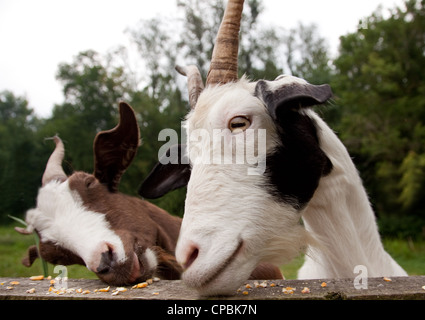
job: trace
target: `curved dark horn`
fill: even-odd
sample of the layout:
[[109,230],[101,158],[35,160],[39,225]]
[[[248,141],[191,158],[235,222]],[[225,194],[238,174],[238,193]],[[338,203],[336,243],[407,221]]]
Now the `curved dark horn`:
[[239,37],[240,23],[242,15],[244,0],[229,0],[220,26],[213,51],[210,67],[207,77],[206,85],[215,84],[222,84],[238,80],[238,49]]
[[66,181],[67,177],[61,165],[63,160],[65,152],[63,142],[57,135],[53,137],[47,139],[53,139],[56,144],[55,149],[49,158],[42,179],[42,186],[46,185],[49,182],[53,180]]
[[191,65],[183,67],[177,65],[175,68],[179,73],[187,77],[188,92],[189,96],[189,101],[191,109],[195,108],[198,98],[204,88],[204,86],[201,75],[198,68],[194,65]]

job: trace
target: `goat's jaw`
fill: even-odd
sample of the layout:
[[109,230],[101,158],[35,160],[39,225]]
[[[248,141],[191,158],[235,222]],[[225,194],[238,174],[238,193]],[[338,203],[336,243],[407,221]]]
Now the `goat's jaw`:
[[[202,250],[200,254],[196,253],[195,261],[191,261],[190,252],[180,253],[180,256],[186,256],[185,261],[181,260],[181,264],[187,268],[182,275],[182,279],[186,285],[199,291],[201,295],[209,296],[210,295],[229,295],[234,294],[241,282],[248,278],[250,274],[257,264],[256,260],[247,261],[244,252],[246,248],[242,239],[236,240],[232,243],[227,243],[226,248],[220,245],[216,246],[212,246],[207,250]],[[181,248],[185,248],[185,241],[181,241]],[[191,251],[194,247],[188,246]]]
[[[188,185],[184,216],[176,249],[176,259],[186,269],[182,276],[183,281],[189,286],[195,288],[202,295],[225,295],[234,294],[236,289],[246,281],[259,262],[269,262],[277,264],[286,263],[297,255],[305,244],[305,230],[300,224],[300,212],[291,205],[280,202],[264,188],[258,188],[258,185],[265,185],[265,176],[246,176],[246,166],[224,166],[202,165],[193,165],[191,178]],[[238,198],[233,196],[235,189],[240,191]],[[220,194],[214,195],[213,190],[220,190]],[[245,184],[240,180],[243,176]]]

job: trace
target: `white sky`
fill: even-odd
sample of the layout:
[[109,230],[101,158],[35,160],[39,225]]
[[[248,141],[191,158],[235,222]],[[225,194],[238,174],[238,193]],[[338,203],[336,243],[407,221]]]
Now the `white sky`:
[[[84,50],[92,49],[102,54],[119,45],[129,46],[129,36],[123,32],[127,27],[135,27],[138,21],[160,15],[167,17],[176,17],[176,0],[59,0],[0,0],[0,91],[11,90],[16,95],[24,95],[38,115],[42,117],[49,117],[54,104],[63,102],[62,87],[55,78],[59,63],[70,63],[75,55]],[[289,29],[295,26],[299,20],[304,24],[317,23],[320,35],[328,40],[332,53],[336,53],[340,36],[356,30],[359,20],[368,16],[382,3],[385,13],[387,8],[393,8],[397,5],[402,6],[404,0],[262,0],[265,9],[261,19],[266,23]]]

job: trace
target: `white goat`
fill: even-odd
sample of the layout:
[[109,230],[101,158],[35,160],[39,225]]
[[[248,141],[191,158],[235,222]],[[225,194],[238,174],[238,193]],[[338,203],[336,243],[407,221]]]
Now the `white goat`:
[[[280,76],[274,81],[249,82],[244,78],[237,80],[237,54],[239,24],[244,1],[229,0],[216,42],[205,90],[196,67],[178,68],[181,72],[187,74],[190,102],[193,110],[187,115],[186,124],[190,165],[161,165],[162,178],[155,169],[144,183],[141,190],[151,189],[151,196],[158,184],[157,192],[161,194],[187,181],[187,166],[191,168],[187,192],[184,217],[175,256],[185,269],[182,277],[186,284],[197,289],[203,294],[231,294],[244,281],[259,262],[285,263],[308,247],[305,263],[299,271],[299,278],[319,278],[352,277],[355,265],[365,265],[369,276],[405,276],[405,272],[385,251],[380,240],[374,215],[357,171],[346,149],[331,129],[308,107],[326,102],[333,95],[328,85],[315,86],[292,76]],[[266,155],[258,160],[267,162],[264,174],[248,175],[246,169],[256,167],[251,164],[207,164],[193,158],[191,150],[202,150],[202,154],[211,157],[225,149],[221,144],[211,144],[209,139],[191,139],[191,133],[201,128],[213,136],[213,130],[222,129],[225,145],[235,152],[237,144],[245,140],[236,138],[246,135],[248,130],[266,129]],[[255,146],[260,142],[256,134]]]

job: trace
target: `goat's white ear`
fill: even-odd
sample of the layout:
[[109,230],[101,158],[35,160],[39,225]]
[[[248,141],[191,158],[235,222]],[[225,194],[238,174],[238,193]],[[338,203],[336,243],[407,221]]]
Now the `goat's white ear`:
[[[188,159],[186,158],[185,145],[173,145],[167,151],[159,160],[159,161],[142,183],[138,192],[140,196],[149,199],[155,199],[161,197],[167,193],[176,189],[186,186],[190,178],[191,170]],[[177,159],[173,158],[177,156]]]
[[96,136],[94,142],[94,156],[95,160],[94,167],[94,175],[101,183],[106,184],[111,192],[118,191],[118,185],[123,174],[130,164],[135,156],[140,143],[140,133],[135,114],[133,110],[127,103],[122,102],[119,104],[120,118],[119,124],[114,128],[110,130],[99,132]]
[[308,83],[296,82],[289,83],[286,81],[280,86],[275,84],[270,86],[268,81],[261,80],[257,82],[255,89],[255,95],[265,103],[272,118],[275,119],[278,117],[278,113],[283,112],[286,110],[297,109],[325,103],[328,100],[333,96],[332,91],[329,85],[326,84],[322,85],[313,85]]

